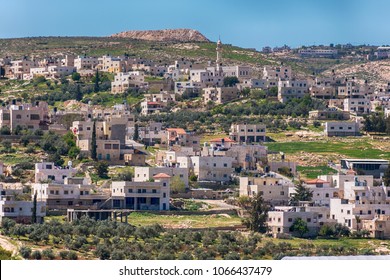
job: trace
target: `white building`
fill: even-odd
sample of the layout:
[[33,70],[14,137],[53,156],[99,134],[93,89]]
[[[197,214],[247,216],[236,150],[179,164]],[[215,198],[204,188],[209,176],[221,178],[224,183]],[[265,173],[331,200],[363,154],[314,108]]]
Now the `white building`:
[[170,176],[163,173],[153,176],[154,182],[130,182],[128,181],[112,182],[111,190],[112,208],[117,209],[149,210],[169,210],[170,188]]
[[148,83],[145,82],[144,77],[144,72],[140,71],[134,71],[130,72],[125,72],[127,73],[120,72],[115,75],[114,80],[111,84],[111,93],[122,93],[132,88],[139,88],[143,89],[148,87]]

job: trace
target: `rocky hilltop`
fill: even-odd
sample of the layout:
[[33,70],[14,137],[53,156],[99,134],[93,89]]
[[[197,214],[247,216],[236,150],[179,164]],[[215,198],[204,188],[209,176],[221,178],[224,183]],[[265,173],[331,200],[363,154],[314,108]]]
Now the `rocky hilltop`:
[[162,30],[158,30],[136,31],[126,31],[114,34],[109,37],[114,37],[134,39],[152,41],[157,41],[166,42],[170,41],[181,42],[209,42],[209,40],[202,34],[199,31],[191,29],[166,29]]

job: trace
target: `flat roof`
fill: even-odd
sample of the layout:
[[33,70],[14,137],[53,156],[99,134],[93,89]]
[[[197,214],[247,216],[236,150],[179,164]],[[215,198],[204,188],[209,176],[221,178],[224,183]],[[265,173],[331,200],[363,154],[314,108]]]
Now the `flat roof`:
[[389,163],[389,160],[377,159],[340,159],[343,160],[353,162],[384,162]]

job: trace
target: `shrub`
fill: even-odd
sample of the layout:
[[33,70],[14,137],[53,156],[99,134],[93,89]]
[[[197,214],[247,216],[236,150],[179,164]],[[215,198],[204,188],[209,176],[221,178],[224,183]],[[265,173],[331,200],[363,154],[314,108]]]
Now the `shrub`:
[[21,250],[19,251],[21,255],[24,259],[29,259],[31,255],[31,251],[32,251],[30,247],[27,247],[23,246],[19,249]]
[[37,250],[35,251],[33,251],[31,255],[32,259],[40,260],[42,257],[41,251]]
[[46,249],[42,251],[42,255],[44,259],[52,260],[56,257],[55,256],[52,250],[50,249]]

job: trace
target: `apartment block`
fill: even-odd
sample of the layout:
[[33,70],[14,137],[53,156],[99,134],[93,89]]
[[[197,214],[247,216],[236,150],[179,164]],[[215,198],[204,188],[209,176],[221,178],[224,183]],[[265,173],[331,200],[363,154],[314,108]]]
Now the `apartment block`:
[[337,137],[354,136],[358,136],[360,135],[359,128],[359,123],[355,122],[348,122],[338,121],[336,122],[327,122],[325,123],[324,134],[329,137]]
[[206,87],[208,88],[203,88],[203,100],[204,104],[206,104],[210,102],[212,102],[216,104],[223,104],[236,99],[239,97],[239,91],[237,87]]
[[234,141],[242,143],[254,143],[265,142],[266,140],[266,126],[262,124],[248,124],[244,123],[242,124],[232,124],[230,129],[229,138],[233,140]]
[[128,181],[112,182],[111,190],[112,206],[113,209],[121,209],[144,210],[169,210],[170,188],[169,182],[171,177],[164,173],[153,175],[154,182],[132,182]]

